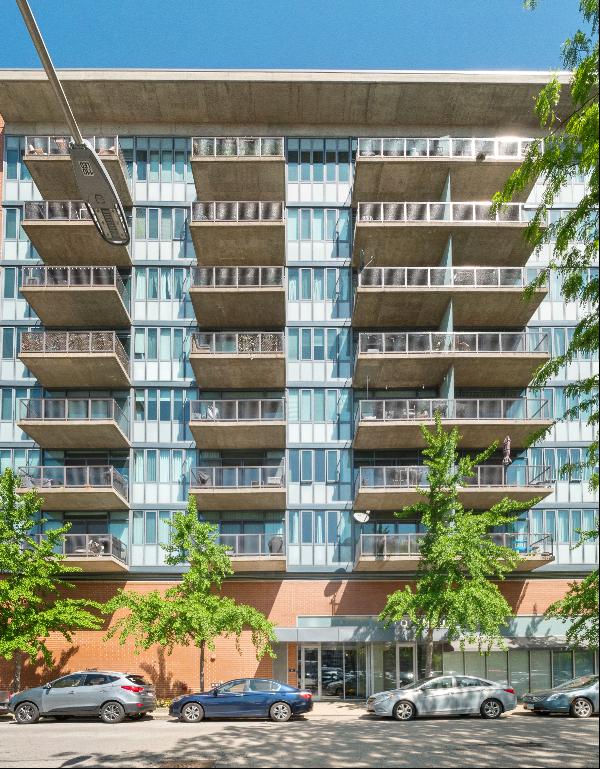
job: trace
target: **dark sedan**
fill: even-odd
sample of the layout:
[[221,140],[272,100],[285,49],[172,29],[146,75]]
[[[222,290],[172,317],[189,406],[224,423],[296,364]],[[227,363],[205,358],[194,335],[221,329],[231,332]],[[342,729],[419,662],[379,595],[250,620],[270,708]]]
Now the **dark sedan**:
[[538,691],[524,695],[523,704],[525,709],[544,714],[555,713],[563,713],[579,718],[586,718],[599,711],[599,677],[595,675],[589,675],[574,679],[547,691]]
[[312,693],[274,680],[257,678],[231,680],[208,691],[180,696],[172,701],[169,710],[169,714],[187,723],[195,723],[207,718],[268,718],[277,722],[288,722],[292,716],[304,714],[313,709]]

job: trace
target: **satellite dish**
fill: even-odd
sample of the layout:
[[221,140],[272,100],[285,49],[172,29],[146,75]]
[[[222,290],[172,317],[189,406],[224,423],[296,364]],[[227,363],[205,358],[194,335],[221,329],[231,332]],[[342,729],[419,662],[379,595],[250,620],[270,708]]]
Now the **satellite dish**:
[[370,510],[365,511],[355,511],[353,514],[354,519],[359,523],[364,524],[369,522],[370,518]]

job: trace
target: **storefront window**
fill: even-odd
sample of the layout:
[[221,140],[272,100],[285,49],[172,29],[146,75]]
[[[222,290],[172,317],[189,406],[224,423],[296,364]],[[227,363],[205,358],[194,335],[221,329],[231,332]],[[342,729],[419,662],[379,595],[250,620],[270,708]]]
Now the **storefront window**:
[[508,684],[507,656],[507,652],[489,652],[487,664],[488,666],[488,679],[506,685]]
[[509,650],[509,656],[510,678],[510,685],[515,689],[516,693],[519,698],[529,691],[529,650]]
[[573,666],[572,653],[569,651],[553,651],[552,656],[553,686],[557,686],[570,680],[573,678]]
[[575,677],[593,674],[595,671],[595,659],[594,661],[595,654],[591,651],[576,651],[574,655]]
[[465,674],[477,677],[486,678],[486,656],[478,652],[465,652]]

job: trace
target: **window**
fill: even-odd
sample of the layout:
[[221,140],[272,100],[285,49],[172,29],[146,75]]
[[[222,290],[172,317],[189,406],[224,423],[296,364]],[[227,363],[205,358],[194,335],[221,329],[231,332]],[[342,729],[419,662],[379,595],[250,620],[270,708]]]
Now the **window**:
[[228,683],[218,688],[218,694],[226,694],[230,693],[234,694],[239,694],[244,693],[247,689],[247,680],[236,680]]
[[456,679],[458,687],[463,688],[468,688],[481,687],[486,685],[487,683],[477,678],[472,678],[457,676]]
[[287,223],[288,241],[327,241],[348,243],[350,239],[350,209],[297,208],[289,208],[287,214]]
[[348,329],[344,328],[290,328],[288,332],[288,360],[294,361],[301,360],[309,360],[322,361],[326,359],[332,361],[345,362],[350,360],[350,345]]
[[135,210],[135,223],[134,234],[136,240],[163,241],[179,241],[187,238],[187,221],[189,212],[187,208],[163,207],[151,207],[145,208],[138,206]]
[[426,682],[420,687],[422,691],[427,691],[432,690],[453,688],[454,684],[452,677],[442,677]]
[[106,685],[118,680],[118,676],[113,676],[95,673],[86,675],[84,685],[87,686],[97,686]]
[[349,182],[351,169],[351,145],[349,139],[289,139],[288,144],[287,160],[288,182],[322,183]]
[[58,689],[76,687],[82,685],[85,677],[83,674],[74,674],[61,678],[56,681],[52,683],[52,688],[60,688]]
[[251,679],[249,682],[249,690],[259,692],[275,692],[281,690],[281,685],[274,681],[258,679]]

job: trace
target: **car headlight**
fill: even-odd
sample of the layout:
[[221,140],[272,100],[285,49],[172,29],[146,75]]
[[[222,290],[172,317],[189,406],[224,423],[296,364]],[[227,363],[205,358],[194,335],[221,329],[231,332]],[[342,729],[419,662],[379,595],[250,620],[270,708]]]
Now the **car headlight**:
[[563,694],[555,693],[553,694],[551,694],[547,699],[547,701],[553,701],[559,699],[560,699],[564,696]]
[[386,693],[379,695],[376,700],[376,702],[380,702],[391,699],[394,695],[390,693]]

